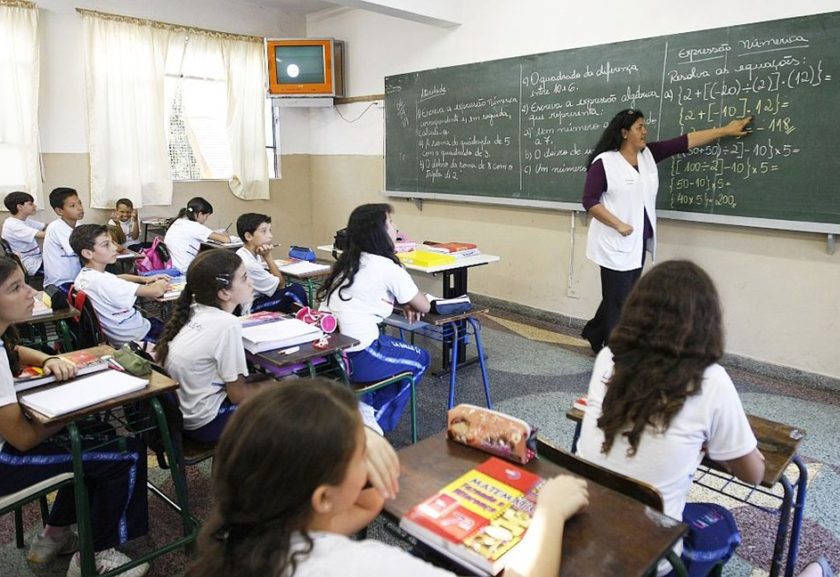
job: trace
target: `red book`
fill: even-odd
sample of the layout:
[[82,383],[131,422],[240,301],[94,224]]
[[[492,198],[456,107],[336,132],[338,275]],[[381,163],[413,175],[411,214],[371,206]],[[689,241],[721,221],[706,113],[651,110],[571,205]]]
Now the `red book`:
[[424,243],[426,250],[431,250],[435,252],[449,253],[450,254],[468,251],[477,251],[477,245],[473,243],[455,242],[447,242],[443,243],[431,241],[425,241]]
[[536,495],[544,483],[542,478],[504,460],[493,457],[449,484],[433,496],[411,509],[400,522],[401,528],[434,549],[473,570],[488,575],[495,575],[505,568],[507,555],[520,543],[526,532],[536,506]]
[[[82,350],[65,353],[59,356],[59,358],[75,365],[77,369],[77,376],[80,376],[107,369],[109,360]],[[55,377],[51,374],[45,375],[43,369],[39,367],[28,366],[24,366],[20,375],[14,378],[14,388],[18,392],[30,389],[45,384],[51,383],[55,381]]]

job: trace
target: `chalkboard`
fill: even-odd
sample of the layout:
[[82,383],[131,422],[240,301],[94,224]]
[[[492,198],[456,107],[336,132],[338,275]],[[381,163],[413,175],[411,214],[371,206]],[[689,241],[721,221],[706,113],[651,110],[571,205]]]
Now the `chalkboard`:
[[836,144],[840,136],[840,51],[840,11],[824,14],[580,48],[390,76],[385,79],[385,177],[386,195],[512,204],[578,210],[585,176],[585,160],[609,120],[622,108],[638,108],[647,116],[649,142],[726,124],[731,119],[753,114],[752,134],[740,139],[725,139],[661,163],[658,207],[664,216],[797,230],[840,232],[840,192]]

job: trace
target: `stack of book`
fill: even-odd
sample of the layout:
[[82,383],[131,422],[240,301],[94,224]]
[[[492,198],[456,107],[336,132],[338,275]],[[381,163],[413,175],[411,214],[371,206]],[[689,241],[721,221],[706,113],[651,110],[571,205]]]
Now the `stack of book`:
[[50,296],[43,291],[39,291],[33,298],[34,302],[34,307],[32,313],[32,317],[38,317],[48,315],[53,313]]
[[252,324],[243,323],[243,343],[246,350],[254,354],[265,351],[285,348],[320,339],[324,334],[319,327],[304,322],[294,318],[283,318],[274,320],[262,319],[256,319],[251,315]]
[[431,241],[426,241],[417,248],[422,250],[444,254],[448,254],[458,258],[480,255],[481,253],[476,244],[460,242],[447,242],[443,243]]
[[430,498],[411,509],[400,522],[401,528],[435,550],[480,574],[495,575],[505,567],[509,554],[522,541],[535,511],[537,494],[545,481],[540,477],[510,463],[494,457],[452,482]]
[[[109,357],[92,354],[83,350],[65,353],[57,357],[76,366],[76,375],[80,376],[104,370],[108,368]],[[56,380],[53,374],[46,375],[41,367],[24,366],[20,374],[14,378],[14,387],[17,392],[24,391],[41,385],[50,383]]]

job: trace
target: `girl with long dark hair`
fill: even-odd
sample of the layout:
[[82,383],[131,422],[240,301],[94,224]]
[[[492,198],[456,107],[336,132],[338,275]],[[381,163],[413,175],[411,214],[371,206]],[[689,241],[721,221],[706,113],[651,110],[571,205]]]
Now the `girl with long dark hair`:
[[724,352],[722,315],[718,294],[711,279],[700,267],[688,261],[665,261],[643,276],[629,297],[607,347],[598,354],[591,377],[578,451],[585,459],[656,487],[663,496],[665,514],[685,521],[690,527],[683,556],[691,575],[706,575],[710,567],[729,558],[740,540],[732,515],[719,505],[685,503],[694,473],[703,456],[718,462],[742,480],[755,484],[762,480],[765,465],[733,382],[718,363]]
[[[350,381],[359,383],[374,382],[405,371],[413,372],[417,383],[430,365],[430,356],[425,350],[388,335],[380,334],[378,325],[392,313],[395,302],[401,304],[409,320],[414,320],[430,310],[430,304],[394,254],[395,229],[392,219],[393,208],[387,204],[366,204],[358,207],[351,213],[347,228],[347,247],[339,256],[329,276],[319,291],[322,309],[329,311],[337,317],[340,332],[358,340],[360,344],[347,349],[350,366]],[[398,383],[376,392],[366,402],[375,408],[377,421],[386,432],[395,427],[410,395],[409,386]]]

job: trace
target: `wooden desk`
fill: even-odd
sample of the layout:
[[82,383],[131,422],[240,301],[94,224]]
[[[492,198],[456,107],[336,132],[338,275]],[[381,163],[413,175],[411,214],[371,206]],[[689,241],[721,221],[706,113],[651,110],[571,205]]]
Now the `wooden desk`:
[[56,334],[64,352],[73,350],[74,343],[68,321],[79,316],[80,312],[72,306],[64,309],[53,309],[52,313],[30,317],[26,323],[21,323],[24,327],[33,330],[32,339],[22,338],[21,344],[37,348],[41,345],[48,346],[49,342],[46,325],[54,325]]
[[[315,359],[325,357],[332,357],[338,369],[345,384],[349,383],[348,376],[345,370],[341,352],[360,343],[356,339],[337,333],[329,335],[329,347],[325,349],[315,348],[311,342],[299,345],[299,350],[290,354],[285,354],[284,349],[280,349],[255,353],[246,352],[246,358],[255,365],[259,366],[277,376],[285,376],[284,371],[277,370],[287,368],[297,365],[306,366],[311,377],[315,377]],[[289,370],[289,374],[295,370]]]
[[[78,481],[84,478],[81,439],[78,422],[90,416],[116,409],[136,402],[145,401],[149,403],[153,411],[157,428],[160,432],[169,465],[177,501],[174,505],[181,515],[183,526],[183,536],[144,555],[135,559],[124,567],[132,567],[194,542],[200,525],[190,514],[187,506],[186,481],[175,454],[166,418],[158,396],[178,388],[178,384],[168,377],[153,371],[149,377],[149,385],[137,392],[120,396],[68,414],[50,418],[27,408],[27,414],[43,425],[65,424],[70,440],[70,450],[72,454],[74,478]],[[75,482],[74,487],[81,555],[82,575],[96,575],[93,551],[88,493],[85,482]],[[112,354],[115,350],[104,345],[85,350],[95,354]],[[36,390],[60,387],[63,383],[53,383],[37,389],[30,389],[22,394],[28,394]]]
[[[783,565],[785,577],[792,577],[798,553],[799,538],[807,491],[807,470],[798,455],[798,448],[805,435],[805,430],[752,415],[746,415],[758,443],[758,447],[765,458],[765,473],[759,486],[770,489],[778,483],[782,485],[783,495],[778,511],[779,519],[769,577],[776,577],[781,574]],[[753,503],[750,499],[756,494],[779,500],[777,495],[745,483],[735,478],[713,461],[704,459],[693,481],[701,486],[766,511],[764,506]],[[572,406],[565,415],[568,419],[577,422],[571,451],[576,453],[584,412]],[[799,469],[799,476],[795,488],[784,474],[791,463]],[[747,489],[746,497],[741,490],[736,495],[727,490],[730,485]],[[790,525],[790,532],[787,559],[783,555]],[[706,478],[723,480],[726,484],[707,482]]]
[[[567,522],[562,547],[562,563],[560,575],[566,577],[643,577],[656,567],[657,562],[664,557],[688,529],[685,525],[630,498],[588,480],[590,504],[588,509]],[[433,495],[439,489],[488,458],[488,454],[448,441],[443,432],[398,451],[401,465],[400,491],[397,499],[386,502],[385,513],[398,520],[417,504]],[[566,471],[562,468],[541,458],[522,467],[548,479]]]
[[[472,256],[457,259],[453,262],[443,265],[425,267],[412,264],[404,264],[406,269],[436,276],[436,275],[443,272],[443,291],[442,298],[454,298],[468,293],[468,269],[500,261],[500,256],[485,254]],[[318,250],[332,254],[333,245],[322,245],[317,247]]]
[[[287,282],[294,282],[306,288],[310,307],[316,307],[316,292],[323,280],[331,274],[331,267],[325,270],[300,273],[291,273],[283,271],[282,267],[293,263],[293,261],[284,259],[275,259],[274,262],[280,271],[284,276]],[[316,264],[328,264],[321,262],[316,262]]]

